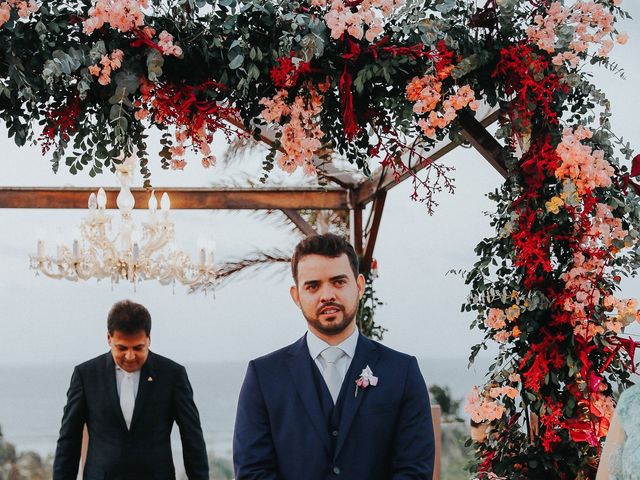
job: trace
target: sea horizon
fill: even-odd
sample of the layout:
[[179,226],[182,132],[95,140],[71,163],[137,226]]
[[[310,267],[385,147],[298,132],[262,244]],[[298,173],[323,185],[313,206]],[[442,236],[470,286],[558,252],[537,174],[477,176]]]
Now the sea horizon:
[[[0,365],[0,429],[4,440],[14,445],[18,453],[34,451],[44,458],[54,453],[68,387],[74,365],[68,362],[43,364],[25,363],[6,364]],[[184,361],[194,392],[194,399],[199,410],[204,435],[210,456],[218,458],[230,458],[233,429],[237,399],[247,366],[247,361],[194,362]],[[435,385],[449,388],[454,399],[464,399],[473,385],[481,383],[490,363],[490,359],[479,359],[471,370],[467,370],[468,359],[462,356],[440,357],[418,357],[419,364],[428,386]],[[179,459],[181,448],[178,429],[174,428],[172,439],[174,454]],[[460,415],[466,417],[461,410]]]

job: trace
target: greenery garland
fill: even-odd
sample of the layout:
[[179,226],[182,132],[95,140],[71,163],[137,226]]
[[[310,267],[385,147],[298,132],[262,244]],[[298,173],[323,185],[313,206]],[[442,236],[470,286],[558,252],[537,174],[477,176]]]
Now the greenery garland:
[[[430,162],[425,152],[444,136],[461,142],[458,112],[478,109],[480,99],[500,111],[500,137],[505,141],[509,179],[490,196],[496,201],[495,235],[477,245],[479,260],[467,278],[472,290],[464,309],[478,313],[473,325],[485,331],[485,342],[499,342],[501,351],[485,385],[473,391],[467,410],[474,420],[486,426],[486,440],[476,445],[477,460],[472,469],[478,478],[557,479],[593,479],[599,452],[614,405],[614,385],[627,385],[635,343],[620,336],[624,327],[639,317],[635,300],[615,298],[621,278],[637,269],[640,213],[635,178],[640,172],[640,159],[629,169],[618,158],[632,159],[631,148],[609,130],[609,104],[584,71],[586,62],[617,70],[606,58],[615,42],[624,43],[627,37],[615,28],[622,0],[489,0],[481,7],[464,0],[439,0],[404,3],[398,0],[173,0],[98,0],[68,1],[0,0],[0,116],[18,145],[37,140],[50,155],[54,171],[62,162],[74,173],[87,168],[93,176],[135,154],[147,181],[150,177],[147,132],[151,126],[162,131],[160,157],[163,168],[185,168],[185,149],[195,149],[206,167],[216,163],[209,146],[217,132],[232,137],[273,132],[277,140],[263,167],[323,174],[315,159],[328,154],[343,156],[367,174],[376,162],[401,173],[408,169],[401,156],[428,165],[438,182],[449,183],[446,169]],[[432,193],[442,187],[414,176],[415,196],[433,207]],[[472,349],[474,358],[483,344]]]

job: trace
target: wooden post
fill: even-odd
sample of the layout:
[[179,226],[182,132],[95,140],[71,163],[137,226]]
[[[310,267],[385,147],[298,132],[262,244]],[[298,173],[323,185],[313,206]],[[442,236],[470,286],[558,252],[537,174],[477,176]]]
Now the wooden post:
[[376,196],[373,205],[372,222],[366,237],[366,243],[363,261],[363,271],[367,272],[371,269],[374,251],[383,211],[387,192],[386,190],[381,190]]
[[442,444],[441,419],[441,407],[438,405],[431,405],[431,412],[434,432],[435,446],[435,456],[434,467],[433,480],[440,480],[441,476],[441,466]]
[[356,254],[360,257],[362,257],[364,251],[363,244],[363,205],[355,202],[354,201],[357,195],[357,190],[350,190],[349,193],[350,221],[351,242],[354,247]]

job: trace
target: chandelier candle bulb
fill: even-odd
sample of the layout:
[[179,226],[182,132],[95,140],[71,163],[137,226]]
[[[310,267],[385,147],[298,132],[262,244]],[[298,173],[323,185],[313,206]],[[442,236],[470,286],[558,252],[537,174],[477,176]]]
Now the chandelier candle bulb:
[[156,212],[158,207],[158,203],[157,199],[155,195],[155,190],[153,190],[150,195],[148,203],[148,207],[150,218],[152,223],[156,223]]
[[58,237],[57,242],[57,259],[58,263],[63,261],[64,253],[64,247],[63,242],[61,237]]
[[140,250],[139,244],[136,240],[133,244],[132,254],[133,258],[133,261],[136,262],[138,261]]
[[78,239],[74,239],[73,242],[72,246],[73,258],[76,259],[79,257],[79,243]]
[[168,211],[170,208],[170,200],[169,196],[167,192],[164,192],[161,197],[161,209],[164,211]]
[[167,192],[164,192],[161,197],[161,203],[160,201],[161,211],[162,211],[164,220],[167,220],[168,218],[170,207],[170,200],[169,196]]
[[211,240],[209,240],[208,245],[208,264],[209,268],[214,266],[215,254],[215,250],[216,244],[215,246],[215,241]]
[[98,192],[97,199],[97,205],[100,210],[104,210],[106,206],[106,194],[103,188],[101,187]]

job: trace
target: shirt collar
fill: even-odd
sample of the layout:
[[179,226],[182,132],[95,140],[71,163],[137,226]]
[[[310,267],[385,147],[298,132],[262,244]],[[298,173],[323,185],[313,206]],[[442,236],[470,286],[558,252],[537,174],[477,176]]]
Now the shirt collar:
[[116,370],[116,372],[125,376],[130,375],[136,377],[134,376],[139,376],[141,370],[139,370],[132,372],[128,372],[124,370],[116,364],[115,366]]
[[[331,346],[323,340],[318,337],[310,330],[309,330],[306,337],[308,347],[310,355],[315,360],[322,351]],[[353,333],[341,343],[335,346],[342,350],[345,354],[351,358],[355,357],[354,356],[359,334],[358,328],[355,328]]]

